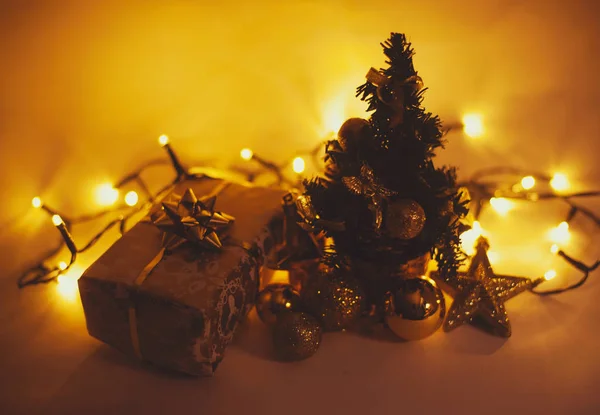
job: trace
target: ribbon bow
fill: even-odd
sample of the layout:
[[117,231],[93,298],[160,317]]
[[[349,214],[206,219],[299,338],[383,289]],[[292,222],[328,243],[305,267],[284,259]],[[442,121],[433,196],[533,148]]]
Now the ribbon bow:
[[207,248],[218,249],[222,247],[220,236],[235,221],[234,217],[222,212],[214,211],[217,196],[209,196],[198,199],[189,187],[182,196],[173,196],[174,200],[162,203],[162,209],[152,217],[152,222],[163,231],[163,248],[172,249],[187,241],[192,242]]
[[404,95],[402,88],[410,85],[417,91],[423,88],[423,83],[422,78],[417,75],[410,76],[403,81],[398,82],[394,82],[391,77],[386,76],[374,68],[371,68],[366,75],[368,81],[377,87],[377,96],[380,101],[393,109],[394,113],[390,120],[390,125],[392,128],[403,122],[404,100]]

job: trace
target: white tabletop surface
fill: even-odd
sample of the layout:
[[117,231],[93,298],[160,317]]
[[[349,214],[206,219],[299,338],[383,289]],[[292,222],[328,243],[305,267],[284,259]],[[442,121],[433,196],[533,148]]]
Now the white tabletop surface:
[[[568,174],[574,191],[600,188],[599,36],[598,1],[479,1],[262,1],[250,2],[154,1],[7,1],[0,1],[0,317],[0,414],[437,414],[600,414],[600,274],[598,270],[581,289],[547,299],[525,293],[506,303],[514,333],[510,339],[494,338],[469,326],[410,343],[363,337],[350,333],[326,334],[317,355],[301,363],[285,364],[271,360],[268,331],[253,317],[242,327],[213,379],[191,379],[158,371],[130,359],[88,336],[78,296],[65,294],[57,284],[16,289],[17,275],[57,241],[58,235],[45,214],[29,206],[35,194],[59,210],[77,215],[100,209],[92,201],[94,186],[103,181],[115,181],[137,164],[164,155],[155,138],[166,132],[183,161],[220,167],[242,166],[238,151],[245,146],[271,160],[282,161],[312,147],[350,116],[364,116],[364,105],[353,96],[369,67],[384,64],[379,45],[392,31],[406,32],[416,48],[415,64],[428,88],[424,105],[451,124],[469,110],[484,114],[485,137],[472,141],[456,131],[436,162],[457,165],[462,179],[483,166],[506,165]],[[558,203],[533,204],[518,204],[505,218],[487,210],[481,219],[498,260],[493,266],[501,273],[537,277],[550,268],[557,270],[556,287],[579,277],[549,252],[548,230],[564,219],[568,209]],[[571,225],[572,239],[564,248],[588,264],[599,258],[598,229],[579,217]],[[157,188],[171,177],[170,169],[151,172],[149,181]],[[74,231],[75,240],[83,242],[100,223]],[[110,242],[105,241],[80,262],[87,266]],[[599,213],[600,203],[587,201],[589,207]]]

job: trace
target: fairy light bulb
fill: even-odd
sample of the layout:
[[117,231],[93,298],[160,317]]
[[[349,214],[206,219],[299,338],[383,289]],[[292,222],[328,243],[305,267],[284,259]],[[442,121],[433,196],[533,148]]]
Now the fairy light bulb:
[[294,173],[300,174],[304,172],[305,168],[305,162],[303,158],[301,157],[296,157],[293,161],[292,165]]
[[528,190],[532,189],[535,185],[536,181],[534,177],[532,176],[526,176],[521,179],[521,185],[523,189]]
[[551,269],[551,270],[546,271],[544,275],[544,279],[547,281],[551,280],[556,277],[557,274],[555,270]]
[[164,146],[168,144],[169,142],[169,138],[168,136],[163,134],[164,135],[159,136],[158,141],[161,146]]
[[472,114],[465,114],[462,119],[463,125],[463,130],[466,135],[471,138],[478,138],[482,136],[484,132],[483,121],[481,114],[470,113]]
[[96,196],[96,201],[99,205],[104,206],[109,206],[114,204],[118,199],[119,195],[119,191],[112,186],[112,185],[108,183],[104,183],[97,186],[95,194]]
[[509,200],[505,198],[499,197],[492,197],[490,200],[490,204],[492,207],[498,214],[502,216],[506,216],[509,211],[514,207],[514,204]]
[[460,235],[461,245],[464,252],[468,255],[473,255],[475,251],[474,245],[478,238],[483,235],[483,230],[478,220],[473,222],[472,228],[464,232]]
[[569,223],[563,221],[556,227],[551,229],[549,233],[550,240],[556,244],[566,244],[570,239]]
[[64,223],[63,220],[60,215],[59,215],[56,214],[51,217],[53,225],[58,227]]
[[570,185],[569,181],[566,175],[562,173],[555,173],[552,178],[550,182],[551,187],[556,191],[558,191],[558,192],[567,190],[570,186]]
[[67,267],[67,266],[66,262],[62,261],[60,261],[58,265],[59,270],[64,271]]
[[244,160],[248,160],[252,159],[253,155],[253,151],[252,150],[248,148],[245,148],[240,151],[240,157]]
[[129,191],[125,196],[124,201],[125,199],[125,203],[129,206],[135,206],[138,202],[139,198],[137,192],[133,191]]
[[559,250],[559,246],[556,244],[552,244],[552,246],[550,248],[550,252],[553,254],[557,254]]
[[40,208],[42,206],[42,202],[40,198],[41,197],[35,197],[33,198],[31,203],[34,208]]
[[65,300],[69,302],[73,302],[77,300],[78,296],[78,281],[84,271],[79,265],[75,265],[63,274],[59,275],[57,279],[57,290],[60,296]]

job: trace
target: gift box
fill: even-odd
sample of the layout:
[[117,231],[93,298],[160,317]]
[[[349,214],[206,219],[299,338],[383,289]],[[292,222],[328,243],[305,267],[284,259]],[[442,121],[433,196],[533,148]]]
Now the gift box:
[[177,184],[171,194],[153,208],[149,217],[138,223],[100,257],[79,279],[79,289],[90,335],[128,354],[159,366],[194,375],[212,375],[222,359],[226,348],[232,339],[236,326],[253,305],[259,283],[259,269],[274,246],[274,235],[281,226],[283,191],[243,185],[206,177]]

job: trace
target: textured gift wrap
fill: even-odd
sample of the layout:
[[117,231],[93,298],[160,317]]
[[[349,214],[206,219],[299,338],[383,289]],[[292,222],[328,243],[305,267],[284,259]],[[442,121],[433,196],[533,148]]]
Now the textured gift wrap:
[[[190,187],[199,198],[220,188],[214,209],[236,217],[220,250],[210,250],[187,242],[165,255],[140,285],[136,284],[136,279],[162,248],[163,233],[150,221],[143,221],[137,224],[112,246],[84,274],[79,281],[80,294],[90,335],[128,354],[167,368],[194,375],[212,375],[221,360],[239,322],[253,305],[257,290],[259,269],[274,245],[273,234],[281,223],[283,191],[230,183],[223,187],[223,180],[203,178],[179,183],[172,192],[179,195]],[[244,241],[245,247],[227,241]]]

